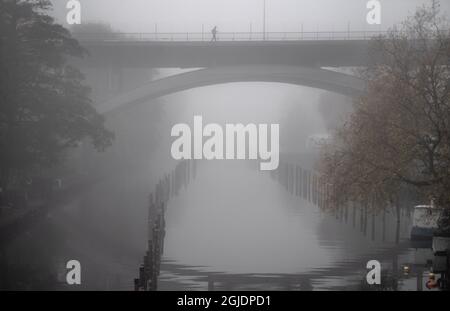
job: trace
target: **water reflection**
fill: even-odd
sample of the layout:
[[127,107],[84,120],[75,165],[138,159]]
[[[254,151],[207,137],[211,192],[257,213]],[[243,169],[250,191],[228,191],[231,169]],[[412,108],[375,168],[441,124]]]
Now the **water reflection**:
[[[170,201],[166,214],[166,231],[164,257],[159,283],[159,290],[285,290],[370,289],[365,285],[366,263],[373,259],[381,261],[383,270],[382,276],[384,289],[421,289],[425,278],[420,277],[427,272],[427,256],[431,256],[431,250],[418,250],[410,247],[409,241],[410,219],[406,213],[402,215],[398,233],[395,212],[388,210],[375,215],[368,214],[358,208],[348,207],[332,215],[323,213],[315,207],[297,197],[289,195],[283,188],[262,173],[248,168],[245,162],[232,161],[204,162],[199,166],[198,178],[190,185],[189,189]],[[413,268],[408,275],[401,274],[402,264],[407,264]]]

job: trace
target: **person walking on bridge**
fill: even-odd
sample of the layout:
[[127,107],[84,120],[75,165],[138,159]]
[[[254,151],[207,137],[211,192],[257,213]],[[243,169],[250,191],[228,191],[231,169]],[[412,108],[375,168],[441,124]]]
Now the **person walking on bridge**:
[[217,26],[213,26],[215,27],[211,30],[212,36],[211,42],[216,41],[217,41],[217,31],[218,33],[217,28]]

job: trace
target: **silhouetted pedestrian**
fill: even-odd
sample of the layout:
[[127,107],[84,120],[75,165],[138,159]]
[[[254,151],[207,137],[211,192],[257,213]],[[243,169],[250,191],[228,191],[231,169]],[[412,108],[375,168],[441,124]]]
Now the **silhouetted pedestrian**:
[[217,26],[213,26],[215,27],[211,30],[212,35],[212,39],[211,42],[213,41],[217,41],[217,31],[218,33],[217,28]]

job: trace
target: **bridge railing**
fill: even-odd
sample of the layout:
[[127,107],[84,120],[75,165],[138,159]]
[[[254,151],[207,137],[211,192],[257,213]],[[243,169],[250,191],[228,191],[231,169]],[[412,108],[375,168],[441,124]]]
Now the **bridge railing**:
[[[234,41],[291,41],[314,40],[367,40],[379,36],[387,34],[387,31],[322,31],[320,32],[227,32],[218,32],[216,36],[216,40],[225,42]],[[212,34],[208,32],[175,32],[171,33],[165,32],[157,32],[147,33],[75,33],[74,35],[78,40],[88,42],[169,42],[173,41],[178,42],[206,42],[214,40]]]

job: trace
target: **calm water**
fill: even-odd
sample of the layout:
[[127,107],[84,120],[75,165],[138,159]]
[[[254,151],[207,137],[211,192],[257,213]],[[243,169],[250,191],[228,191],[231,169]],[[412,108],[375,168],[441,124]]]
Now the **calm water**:
[[[269,178],[268,174],[249,169],[244,162],[230,161],[203,162],[199,167],[197,178],[177,197],[170,201],[166,214],[166,232],[163,261],[159,283],[159,290],[288,290],[365,289],[366,263],[374,258],[382,263],[382,288],[406,290],[415,290],[423,287],[427,270],[426,261],[431,254],[429,249],[414,249],[409,244],[410,216],[403,211],[398,243],[396,243],[396,217],[390,209],[373,216],[369,214],[365,225],[360,209],[349,208],[333,215],[322,212],[307,202],[290,194],[277,183]],[[407,276],[403,272],[404,264],[412,268]]]

